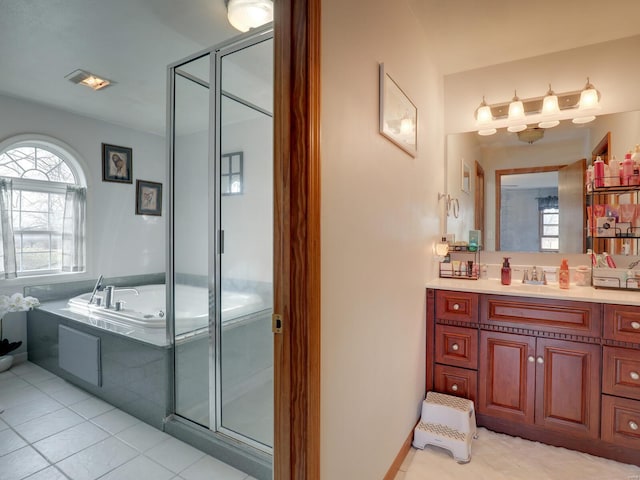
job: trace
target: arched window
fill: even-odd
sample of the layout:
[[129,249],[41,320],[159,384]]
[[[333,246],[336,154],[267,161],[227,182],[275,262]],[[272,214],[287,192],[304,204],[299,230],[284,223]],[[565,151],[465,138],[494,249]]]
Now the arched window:
[[0,147],[0,203],[1,257],[0,268],[4,273],[5,278],[64,272],[75,272],[84,271],[86,190],[83,172],[70,150],[54,140],[35,136],[5,141]]

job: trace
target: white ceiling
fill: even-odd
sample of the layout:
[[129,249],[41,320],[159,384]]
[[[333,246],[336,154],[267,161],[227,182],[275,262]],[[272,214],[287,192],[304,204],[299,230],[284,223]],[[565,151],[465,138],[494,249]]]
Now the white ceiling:
[[[224,0],[0,0],[0,93],[29,99],[107,121],[162,135],[165,131],[166,65],[239,34],[227,22]],[[640,0],[610,0],[606,3],[592,0],[539,0],[535,2],[507,0],[408,0],[425,29],[426,48],[434,52],[443,75],[632,35],[640,33]],[[98,92],[69,83],[64,76],[77,69],[84,69],[115,81],[115,85]]]

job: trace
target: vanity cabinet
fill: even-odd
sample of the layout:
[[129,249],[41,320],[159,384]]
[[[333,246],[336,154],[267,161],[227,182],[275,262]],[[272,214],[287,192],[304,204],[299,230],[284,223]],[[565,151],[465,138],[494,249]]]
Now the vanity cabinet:
[[482,331],[480,339],[479,400],[477,408],[478,413],[526,424],[532,424],[589,438],[597,438],[599,434],[599,411],[600,389],[599,381],[600,363],[600,346],[576,342],[521,335]]
[[427,389],[472,399],[475,403],[477,424],[492,430],[625,462],[640,465],[640,307],[589,302],[427,289]]
[[620,305],[606,305],[604,313],[603,351],[602,406],[601,435],[604,441],[617,445],[640,449],[640,308]]
[[436,296],[436,318],[434,346],[435,357],[434,374],[434,389],[440,392],[476,401],[477,393],[478,335],[478,295],[473,293],[442,291],[437,291]]

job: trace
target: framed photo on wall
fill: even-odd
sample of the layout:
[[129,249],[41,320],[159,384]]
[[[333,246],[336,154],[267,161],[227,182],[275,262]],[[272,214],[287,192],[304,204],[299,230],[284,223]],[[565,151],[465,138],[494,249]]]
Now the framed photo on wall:
[[136,214],[141,215],[150,215],[161,216],[162,202],[162,183],[140,180],[136,180]]
[[390,75],[385,71],[384,63],[379,63],[379,132],[414,158],[417,154],[417,108]]
[[130,148],[106,144],[102,143],[102,177],[103,181],[132,184],[132,149]]

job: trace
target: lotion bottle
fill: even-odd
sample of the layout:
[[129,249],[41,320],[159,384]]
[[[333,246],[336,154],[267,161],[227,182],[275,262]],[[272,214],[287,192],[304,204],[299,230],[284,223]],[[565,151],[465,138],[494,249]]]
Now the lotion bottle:
[[604,163],[601,157],[597,156],[596,160],[594,163],[594,188],[601,188],[605,186],[605,176]]
[[621,163],[616,159],[615,154],[609,164],[610,169],[609,176],[609,180],[610,186],[620,186],[620,175]]
[[562,289],[568,289],[570,284],[570,275],[568,263],[567,259],[563,259],[560,267],[559,274],[559,287]]
[[511,268],[509,262],[509,258],[511,257],[504,257],[503,265],[501,271],[501,281],[502,285],[510,285],[511,283]]
[[631,152],[628,152],[625,156],[625,158],[622,164],[622,180],[621,184],[625,186],[632,185],[632,181],[634,170],[634,165],[633,161],[631,157]]

